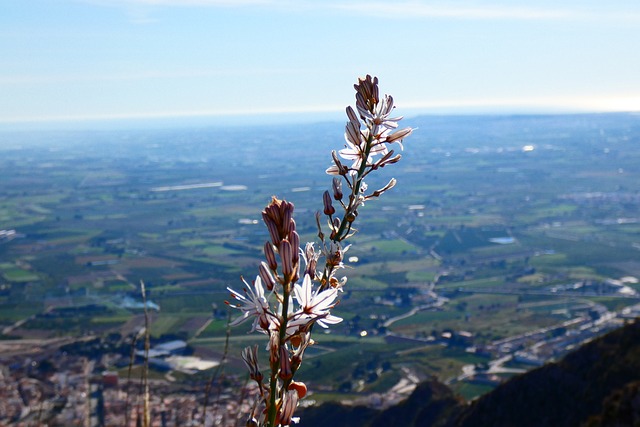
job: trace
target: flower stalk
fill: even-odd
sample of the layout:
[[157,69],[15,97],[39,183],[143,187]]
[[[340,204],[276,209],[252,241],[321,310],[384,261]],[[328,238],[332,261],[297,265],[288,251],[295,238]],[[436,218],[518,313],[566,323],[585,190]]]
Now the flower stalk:
[[[314,325],[327,328],[344,320],[330,313],[339,301],[339,295],[347,277],[338,278],[335,273],[343,267],[344,254],[348,249],[343,243],[356,232],[354,225],[364,202],[378,197],[396,185],[395,178],[379,189],[367,194],[368,186],[364,180],[373,171],[398,162],[401,157],[388,147],[396,143],[402,148],[402,140],[413,132],[411,128],[395,130],[401,117],[391,118],[390,114],[394,109],[392,96],[386,95],[380,100],[377,78],[367,75],[356,83],[356,111],[351,106],[346,109],[348,120],[345,131],[345,148],[331,153],[333,164],[325,171],[333,177],[331,191],[324,191],[322,198],[322,213],[317,212],[316,219],[320,249],[316,250],[313,243],[307,243],[302,250],[293,215],[294,207],[292,203],[274,197],[261,214],[270,238],[264,245],[265,259],[258,268],[259,273],[251,285],[242,279],[245,285],[243,294],[227,287],[234,301],[227,304],[243,313],[229,324],[233,326],[253,319],[252,330],[268,335],[269,368],[268,383],[260,370],[258,360],[258,346],[244,348],[242,357],[249,371],[249,376],[259,387],[259,399],[246,424],[271,427],[287,426],[296,421],[294,413],[299,401],[307,394],[306,384],[295,380],[295,375],[302,363],[305,350],[314,343],[311,335]],[[322,214],[326,218],[329,234],[323,233]],[[318,271],[319,259],[324,259],[322,271]],[[349,167],[341,159],[353,162]],[[301,257],[304,262],[301,279]],[[343,189],[348,189],[346,199]]]

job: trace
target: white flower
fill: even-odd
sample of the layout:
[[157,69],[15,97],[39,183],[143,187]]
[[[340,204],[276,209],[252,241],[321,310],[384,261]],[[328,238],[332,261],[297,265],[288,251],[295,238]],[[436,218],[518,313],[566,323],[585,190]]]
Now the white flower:
[[313,292],[311,279],[309,275],[305,275],[302,285],[294,284],[294,290],[295,296],[300,308],[292,317],[292,323],[298,325],[305,325],[314,322],[326,329],[330,324],[337,324],[344,319],[331,315],[329,310],[335,306],[335,300],[338,294],[338,290],[333,288],[329,288],[323,291],[317,289]]
[[389,151],[386,145],[375,137],[369,142],[370,131],[367,129],[360,131],[351,120],[347,125],[345,133],[346,147],[338,152],[342,158],[353,161],[350,170],[351,174],[356,173],[364,160],[368,166],[372,164],[374,155],[384,155]]
[[229,324],[235,326],[240,324],[252,317],[255,317],[251,332],[258,330],[265,333],[276,318],[269,305],[268,299],[265,295],[260,276],[257,275],[253,288],[244,279],[242,279],[246,286],[243,295],[229,287],[226,288],[231,292],[233,298],[241,303],[236,305],[226,302],[230,306],[240,310],[244,313]]

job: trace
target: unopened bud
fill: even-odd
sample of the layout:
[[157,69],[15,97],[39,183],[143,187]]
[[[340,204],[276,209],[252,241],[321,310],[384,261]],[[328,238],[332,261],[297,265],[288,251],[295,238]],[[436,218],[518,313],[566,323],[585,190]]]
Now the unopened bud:
[[269,268],[273,271],[277,271],[278,266],[274,250],[274,248],[271,242],[267,241],[264,246],[264,252]]
[[343,196],[342,189],[342,182],[339,178],[335,177],[334,177],[332,182],[333,194],[334,198],[337,202],[341,200]]
[[270,215],[265,210],[262,213],[263,220],[267,228],[270,235],[272,241],[275,246],[280,242],[280,237],[277,225]]
[[304,273],[306,275],[308,275],[312,278],[314,278],[316,274],[316,269],[318,261],[318,257],[316,255],[313,245],[308,243],[306,247],[306,258],[307,262]]
[[270,203],[262,212],[263,219],[267,227],[274,245],[278,246],[281,240],[287,237],[291,229],[295,229],[292,218],[294,208],[293,204],[284,200],[280,200],[275,197],[273,197]]
[[287,224],[287,228],[286,233],[284,237],[290,239],[291,239],[291,234],[296,232],[296,225],[295,220],[292,219],[291,218]]
[[313,260],[313,261],[308,262],[304,271],[304,275],[308,275],[311,277],[316,277],[317,260]]
[[409,127],[397,131],[386,137],[386,142],[391,143],[401,140],[406,137],[410,135],[413,131],[413,129]]
[[288,229],[292,220],[294,205],[291,203],[283,200],[281,207],[282,221],[283,229]]
[[290,380],[293,376],[291,365],[287,350],[285,346],[280,346],[280,370],[279,374],[280,378],[284,380]]
[[335,208],[332,205],[331,195],[330,195],[329,191],[325,191],[323,194],[324,214],[328,216],[332,216],[335,212]]
[[277,365],[279,353],[278,354],[279,348],[279,330],[272,330],[270,333],[269,342],[269,346],[270,362],[272,369]]
[[285,239],[280,242],[279,251],[280,256],[282,264],[282,272],[284,276],[287,280],[291,279],[293,272],[293,260],[292,249],[291,245],[289,241]]
[[295,231],[293,231],[289,236],[289,238],[292,250],[292,260],[294,264],[294,265],[299,263],[300,249],[299,250],[300,244],[300,239],[299,234]]
[[273,288],[275,284],[275,280],[270,270],[269,271],[269,266],[264,261],[260,263],[259,270],[259,274],[262,281],[269,291],[273,290]]

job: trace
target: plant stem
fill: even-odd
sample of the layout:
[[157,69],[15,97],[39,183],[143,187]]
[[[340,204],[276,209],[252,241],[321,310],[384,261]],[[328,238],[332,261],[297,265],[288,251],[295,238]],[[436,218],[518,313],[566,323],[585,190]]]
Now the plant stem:
[[357,172],[355,181],[350,198],[349,203],[342,220],[338,231],[332,240],[337,243],[343,240],[347,236],[344,236],[346,227],[351,223],[345,219],[348,214],[352,213],[353,205],[357,202],[361,186],[366,170],[367,164],[367,160],[370,154],[372,148],[373,136],[370,134],[367,139],[364,152],[363,153],[363,159]]
[[276,409],[277,394],[278,376],[280,364],[280,349],[286,345],[286,335],[291,287],[291,283],[283,283],[283,296],[280,327],[279,332],[277,359],[271,366],[270,389],[267,427],[276,427],[277,407]]

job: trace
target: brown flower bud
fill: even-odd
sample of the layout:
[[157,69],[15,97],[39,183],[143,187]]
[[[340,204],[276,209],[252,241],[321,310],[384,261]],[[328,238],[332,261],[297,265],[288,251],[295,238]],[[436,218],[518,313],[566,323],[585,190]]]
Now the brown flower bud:
[[334,177],[332,182],[333,196],[336,201],[338,201],[342,200],[343,195],[342,190],[342,182],[339,178],[335,177]]
[[271,242],[267,241],[264,246],[264,252],[269,268],[273,271],[277,271],[278,266],[277,262],[273,245]]
[[280,370],[279,375],[281,379],[286,380],[290,380],[293,376],[293,374],[289,357],[288,352],[285,346],[280,346]]
[[263,260],[259,267],[259,274],[261,279],[263,283],[270,292],[273,288],[276,282],[270,270],[268,265]]
[[276,222],[272,218],[267,212],[262,212],[263,220],[267,228],[270,235],[272,241],[275,246],[280,242],[280,237]]
[[288,223],[287,231],[285,234],[284,238],[286,238],[290,240],[291,242],[291,238],[292,234],[296,232],[296,225],[295,220],[291,219],[290,219]]
[[293,274],[293,261],[292,248],[290,242],[287,240],[281,240],[279,247],[279,251],[280,257],[282,264],[282,272],[286,280],[290,281]]
[[277,367],[279,352],[278,354],[279,348],[279,330],[270,330],[269,343],[270,364],[273,369],[276,365]]
[[308,275],[312,278],[314,278],[316,274],[316,269],[318,261],[318,256],[315,251],[313,244],[307,243],[305,250],[306,260],[307,264],[303,275]]
[[280,206],[281,215],[282,219],[282,230],[289,230],[293,215],[294,205],[291,203],[283,200]]
[[329,191],[325,191],[323,194],[324,214],[328,216],[332,216],[335,212],[335,208],[332,205],[331,195],[330,195]]
[[295,231],[293,231],[289,236],[289,240],[291,245],[292,251],[292,260],[294,265],[300,264],[299,263],[300,251],[299,246],[300,248],[300,239],[299,234]]
[[292,218],[294,207],[292,203],[277,199],[276,197],[273,197],[271,202],[262,212],[263,219],[267,227],[274,245],[278,246],[281,240],[287,238],[291,230],[295,230],[295,224]]

